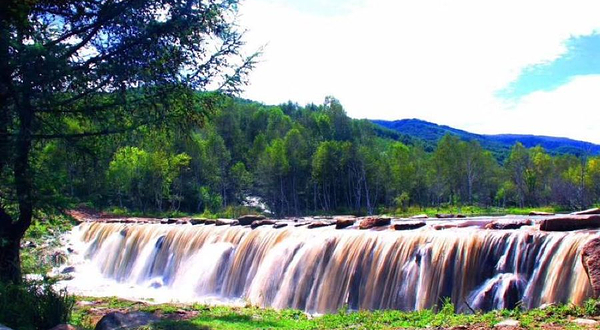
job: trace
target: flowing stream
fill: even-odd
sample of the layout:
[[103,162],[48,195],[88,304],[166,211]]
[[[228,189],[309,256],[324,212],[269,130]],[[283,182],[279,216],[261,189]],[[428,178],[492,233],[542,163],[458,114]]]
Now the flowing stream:
[[581,261],[580,250],[587,240],[596,235],[596,231],[547,232],[531,229],[505,230],[486,230],[474,227],[433,230],[430,226],[408,231],[319,228],[313,229],[289,227],[277,229],[265,226],[254,229],[238,226],[101,223],[87,222],[76,227],[71,234],[76,248],[71,261],[77,265],[74,278],[68,285],[81,293],[93,295],[103,292],[124,297],[151,298],[157,301],[190,301],[250,304],[280,308],[296,308],[311,313],[335,312],[345,305],[354,310],[396,309],[413,310],[433,307],[448,297],[460,311],[512,308],[517,304],[529,309],[546,303],[569,302],[580,304],[593,293]]

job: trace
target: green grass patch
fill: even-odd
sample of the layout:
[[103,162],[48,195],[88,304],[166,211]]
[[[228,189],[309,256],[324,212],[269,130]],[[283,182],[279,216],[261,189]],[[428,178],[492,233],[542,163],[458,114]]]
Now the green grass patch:
[[465,314],[455,313],[454,305],[447,300],[442,304],[441,308],[435,308],[409,312],[394,310],[362,311],[350,311],[346,308],[342,308],[338,312],[314,317],[297,310],[288,309],[278,310],[250,306],[240,307],[193,305],[176,305],[172,304],[150,305],[111,298],[94,299],[86,298],[78,299],[96,301],[93,306],[77,307],[72,316],[72,324],[87,329],[92,329],[94,325],[85,319],[91,308],[99,308],[131,310],[140,310],[159,314],[166,318],[169,314],[194,311],[194,316],[184,320],[165,320],[142,329],[239,330],[262,329],[295,329],[299,330],[336,329],[388,329],[411,328],[415,329],[434,328],[448,328],[458,326],[478,326],[491,328],[504,319],[516,319],[527,329],[537,329],[549,326],[571,329],[581,328],[569,320],[579,317],[597,317],[600,313],[600,300],[590,300],[582,306],[568,305],[559,305],[525,311],[518,309]]

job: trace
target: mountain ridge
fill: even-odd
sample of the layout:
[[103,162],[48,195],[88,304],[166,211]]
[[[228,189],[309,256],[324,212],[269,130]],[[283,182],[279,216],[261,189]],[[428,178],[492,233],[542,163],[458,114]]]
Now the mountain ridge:
[[504,133],[506,134],[478,134],[455,128],[445,125],[441,125],[416,118],[388,121],[390,120],[370,120],[371,122],[385,128],[416,138],[420,139],[429,144],[435,145],[444,135],[449,134],[455,135],[465,140],[476,140],[485,148],[496,154],[497,158],[505,158],[500,155],[506,155],[516,142],[521,142],[525,147],[530,148],[539,145],[543,147],[546,151],[552,154],[594,155],[600,155],[600,145],[585,141],[582,141],[564,137],[558,137],[542,135]]

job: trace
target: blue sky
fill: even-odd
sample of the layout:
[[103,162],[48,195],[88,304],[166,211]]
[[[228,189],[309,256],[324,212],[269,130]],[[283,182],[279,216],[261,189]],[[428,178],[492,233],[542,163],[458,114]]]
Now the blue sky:
[[531,93],[538,91],[552,91],[568,83],[575,77],[585,75],[591,75],[600,74],[600,34],[593,34],[584,36],[572,37],[565,41],[567,52],[556,59],[547,63],[543,63],[532,65],[523,69],[517,79],[498,92],[498,96],[509,99],[518,99]]
[[240,9],[240,25],[248,30],[246,40],[249,51],[266,44],[265,52],[250,78],[250,84],[242,96],[269,104],[278,104],[289,100],[300,103],[322,103],[328,94],[338,98],[350,116],[356,118],[387,119],[418,118],[479,133],[521,133],[560,136],[600,143],[600,65],[600,0],[553,1],[549,0],[506,0],[493,2],[476,0],[425,0],[413,1],[379,0],[326,1],[310,0],[243,0]]

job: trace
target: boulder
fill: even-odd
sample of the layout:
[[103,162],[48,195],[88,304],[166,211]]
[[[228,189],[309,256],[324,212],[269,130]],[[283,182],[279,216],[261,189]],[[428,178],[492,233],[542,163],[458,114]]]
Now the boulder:
[[540,230],[547,231],[567,231],[583,229],[587,229],[596,228],[600,227],[600,215],[566,215],[568,216],[563,216],[544,219],[540,221]]
[[202,218],[193,218],[189,220],[192,225],[197,225],[202,224],[206,222],[206,219]]
[[552,216],[556,214],[547,212],[540,211],[531,211],[530,213],[529,211],[529,216]]
[[428,215],[426,214],[417,214],[419,215],[414,215],[409,218],[411,219],[427,219],[428,217]]
[[587,241],[584,245],[582,249],[582,262],[585,270],[588,277],[593,290],[594,297],[596,298],[600,297],[600,238],[594,238]]
[[218,226],[231,225],[229,226],[239,225],[239,224],[238,220],[230,219],[217,219],[215,223],[216,226]]
[[172,218],[168,218],[167,220],[167,224],[173,224],[177,223],[178,219]]
[[273,224],[273,228],[277,229],[280,228],[288,226],[288,223],[283,222],[280,222]]
[[216,224],[216,219],[205,219],[207,220],[203,223],[206,225],[211,225]]
[[310,229],[323,227],[330,226],[336,224],[336,222],[323,220],[318,220],[320,221],[315,221],[309,224],[309,225],[306,227]]
[[494,325],[495,328],[510,327],[518,327],[520,326],[520,322],[518,320],[510,319],[506,319]]
[[252,222],[250,226],[251,226],[252,229],[258,228],[258,227],[266,225],[272,225],[276,224],[276,220],[269,219],[265,219],[263,220],[256,220]]
[[591,319],[579,318],[575,318],[577,319],[573,319],[571,322],[580,326],[594,326],[598,324],[598,321]]
[[0,325],[0,330],[14,330],[1,324]]
[[157,322],[161,319],[152,314],[140,311],[134,311],[129,313],[113,312],[109,313],[103,316],[100,320],[96,325],[95,330],[115,330],[136,329],[143,326],[153,323]]
[[593,208],[585,210],[569,213],[572,215],[585,215],[600,214],[600,208]]
[[487,224],[484,228],[487,229],[505,230],[518,229],[522,227],[523,226],[529,226],[534,224],[533,220],[527,219],[521,219],[517,220],[499,220],[493,221]]
[[411,230],[420,228],[426,225],[426,223],[422,221],[406,221],[402,222],[393,224],[393,229],[396,230]]
[[336,225],[335,229],[342,229],[353,225],[356,221],[354,218],[337,218],[335,223]]
[[387,217],[367,217],[360,222],[359,228],[362,229],[369,229],[374,227],[378,227],[390,225],[391,221],[391,218]]
[[248,214],[250,215],[243,215],[238,218],[239,224],[243,226],[250,225],[255,221],[265,220],[265,217],[261,215],[252,215]]
[[181,225],[184,224],[189,224],[190,222],[189,220],[185,219],[179,219],[174,223],[177,224]]

